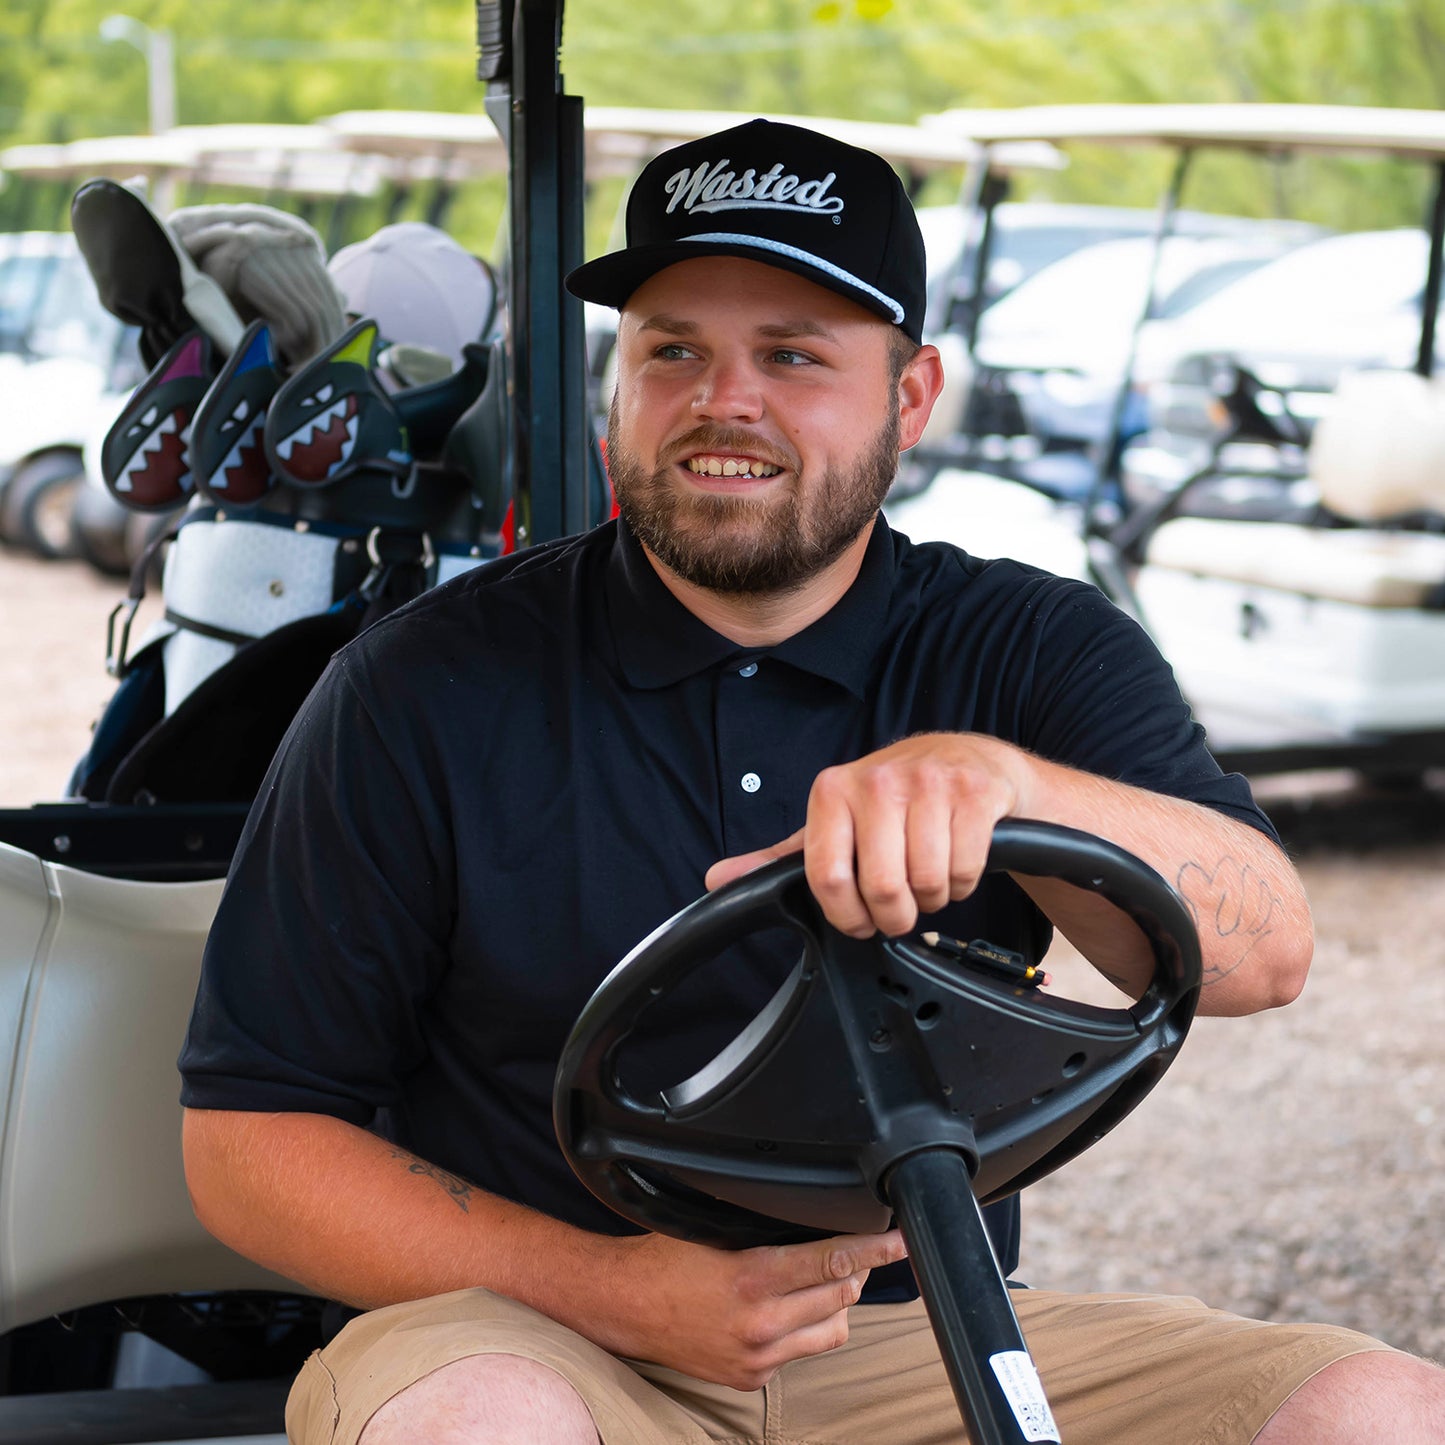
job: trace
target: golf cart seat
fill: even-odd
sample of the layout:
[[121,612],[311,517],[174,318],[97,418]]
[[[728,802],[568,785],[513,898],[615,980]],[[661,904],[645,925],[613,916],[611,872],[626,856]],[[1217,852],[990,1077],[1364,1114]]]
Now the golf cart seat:
[[1355,372],[1340,380],[1331,408],[1315,428],[1308,454],[1309,473],[1329,522],[1349,524],[1325,526],[1183,517],[1164,522],[1149,540],[1145,558],[1150,565],[1371,607],[1428,608],[1445,604],[1445,535],[1400,525],[1423,514],[1445,514],[1445,387],[1411,372]]
[[297,1288],[236,1255],[207,1234],[193,1216],[183,1179],[175,1066],[196,986],[201,948],[219,897],[221,881],[155,883],[111,878],[56,864],[7,843],[0,847],[0,1064],[12,1082],[0,1147],[0,1332],[98,1303],[175,1293],[245,1289],[295,1294]]
[[1294,523],[1274,523],[1186,517],[1165,523],[1151,540],[1146,554],[1149,565],[1368,607],[1385,608],[1425,608],[1445,603],[1445,535],[1374,528],[1317,528]]

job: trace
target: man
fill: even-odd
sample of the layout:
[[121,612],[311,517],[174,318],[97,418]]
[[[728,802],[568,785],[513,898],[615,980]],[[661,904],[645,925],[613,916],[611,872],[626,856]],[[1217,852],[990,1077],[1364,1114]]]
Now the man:
[[[302,1371],[287,1416],[295,1441],[943,1441],[964,1437],[896,1232],[731,1254],[626,1229],[571,1178],[549,1129],[556,1055],[583,1001],[620,956],[685,902],[767,858],[801,847],[810,885],[835,926],[857,936],[909,933],[929,913],[948,931],[1041,952],[1052,922],[1127,989],[1145,977],[1142,941],[1112,908],[1062,885],[979,874],[995,821],[1021,815],[1076,825],[1118,841],[1176,881],[1202,924],[1207,1012],[1242,1013],[1287,1002],[1301,987],[1312,944],[1301,886],[1241,780],[1221,776],[1153,646],[1092,588],[893,536],[877,512],[902,450],[916,442],[942,382],[937,351],[921,343],[924,250],[907,196],[881,159],[803,130],[758,121],[664,154],[643,171],[628,204],[628,247],[572,274],[574,293],[620,307],[618,381],[608,447],[623,522],[480,569],[393,615],[340,654],[288,737],[251,817],[210,945],[184,1064],[187,1174],[200,1218],[232,1246],[362,1313]],[[1346,1330],[1258,1325],[1178,1300],[1078,1299],[1030,1289],[1015,1299],[1066,1441],[1427,1441],[1445,1429],[1445,1392],[1432,1368]],[[793,957],[766,937],[733,951],[707,993],[680,1001],[651,1045],[671,1078],[753,1016]],[[994,1240],[1013,1267],[1015,1207],[992,1210]]]

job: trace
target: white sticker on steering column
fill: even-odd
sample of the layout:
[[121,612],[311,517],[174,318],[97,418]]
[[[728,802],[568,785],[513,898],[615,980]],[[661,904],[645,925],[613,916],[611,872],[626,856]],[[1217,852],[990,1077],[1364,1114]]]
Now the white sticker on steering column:
[[1029,1354],[1023,1350],[994,1353],[990,1358],[990,1363],[1020,1428],[1024,1439],[1030,1442],[1059,1442],[1060,1437],[1035,1366]]

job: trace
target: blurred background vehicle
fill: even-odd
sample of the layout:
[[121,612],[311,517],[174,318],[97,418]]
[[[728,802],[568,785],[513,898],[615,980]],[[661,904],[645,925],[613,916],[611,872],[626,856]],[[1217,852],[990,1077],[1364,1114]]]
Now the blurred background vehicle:
[[[1131,504],[1147,505],[1203,464],[1229,423],[1223,398],[1235,383],[1235,368],[1242,367],[1261,384],[1261,404],[1294,423],[1278,441],[1255,436],[1226,442],[1213,464],[1213,476],[1191,489],[1186,509],[1197,515],[1279,515],[1302,512],[1319,501],[1307,474],[1306,451],[1317,421],[1327,413],[1342,375],[1359,370],[1407,370],[1417,366],[1430,239],[1422,229],[1400,228],[1324,237],[1275,260],[1199,304],[1163,337],[1141,335],[1135,370],[1135,406],[1144,416],[1143,433],[1130,441],[1122,456],[1122,485]],[[1445,346],[1433,343],[1433,365],[1445,358]],[[1436,305],[1445,294],[1437,283]]]
[[[1314,227],[1191,213],[1188,227],[1158,246],[1146,233],[1097,241],[1087,227],[1052,232],[1056,246],[1069,236],[1075,248],[1032,271],[983,311],[973,332],[967,404],[956,410],[956,431],[937,440],[916,461],[923,465],[966,464],[1022,480],[1055,497],[1082,498],[1094,483],[1099,453],[1117,426],[1124,441],[1144,429],[1144,411],[1127,383],[1134,348],[1229,284],[1317,233]],[[998,237],[995,266],[1006,271],[1016,263],[1010,242],[1027,231],[1017,226]],[[1057,218],[1068,208],[1050,207]]]
[[[66,263],[79,260],[74,238],[66,232],[29,231],[0,234],[0,358],[25,356],[36,311],[44,301],[56,272],[66,269]],[[0,360],[0,368],[7,368],[14,363]]]
[[73,556],[79,549],[71,518],[83,475],[82,451],[87,438],[101,422],[107,425],[142,374],[135,329],[123,325],[102,307],[72,235],[31,233],[8,255],[0,255],[0,286],[3,290],[5,355],[0,355],[0,385],[6,401],[0,431],[0,541],[50,557]]

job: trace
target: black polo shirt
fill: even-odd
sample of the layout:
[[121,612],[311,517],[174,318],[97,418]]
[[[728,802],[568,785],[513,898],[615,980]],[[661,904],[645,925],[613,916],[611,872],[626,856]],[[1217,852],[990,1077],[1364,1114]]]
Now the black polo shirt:
[[[208,944],[196,1007],[181,1061],[188,1107],[321,1112],[372,1128],[482,1187],[599,1233],[631,1231],[575,1181],[554,1140],[549,1102],[559,1048],[595,985],[641,938],[703,891],[704,872],[717,859],[776,842],[801,825],[817,772],[923,730],[979,730],[1025,746],[1049,758],[1213,806],[1269,832],[1242,779],[1220,774],[1164,663],[1143,632],[1094,589],[1005,561],[982,562],[941,543],[915,546],[879,519],[855,584],[825,617],[773,649],[743,650],[702,624],[670,595],[623,523],[481,566],[380,621],[338,655],[290,730],[252,810]],[[767,933],[732,951],[660,1020],[654,1034],[660,1076],[680,1079],[755,1014],[796,959],[796,941]],[[986,937],[1038,957],[1051,937],[1048,923],[1010,879],[992,875],[977,895],[930,921],[958,937]],[[1017,1203],[1008,1200],[990,1218],[1006,1271],[1017,1261]],[[912,1291],[904,1266],[876,1273],[865,1299],[901,1298]]]

